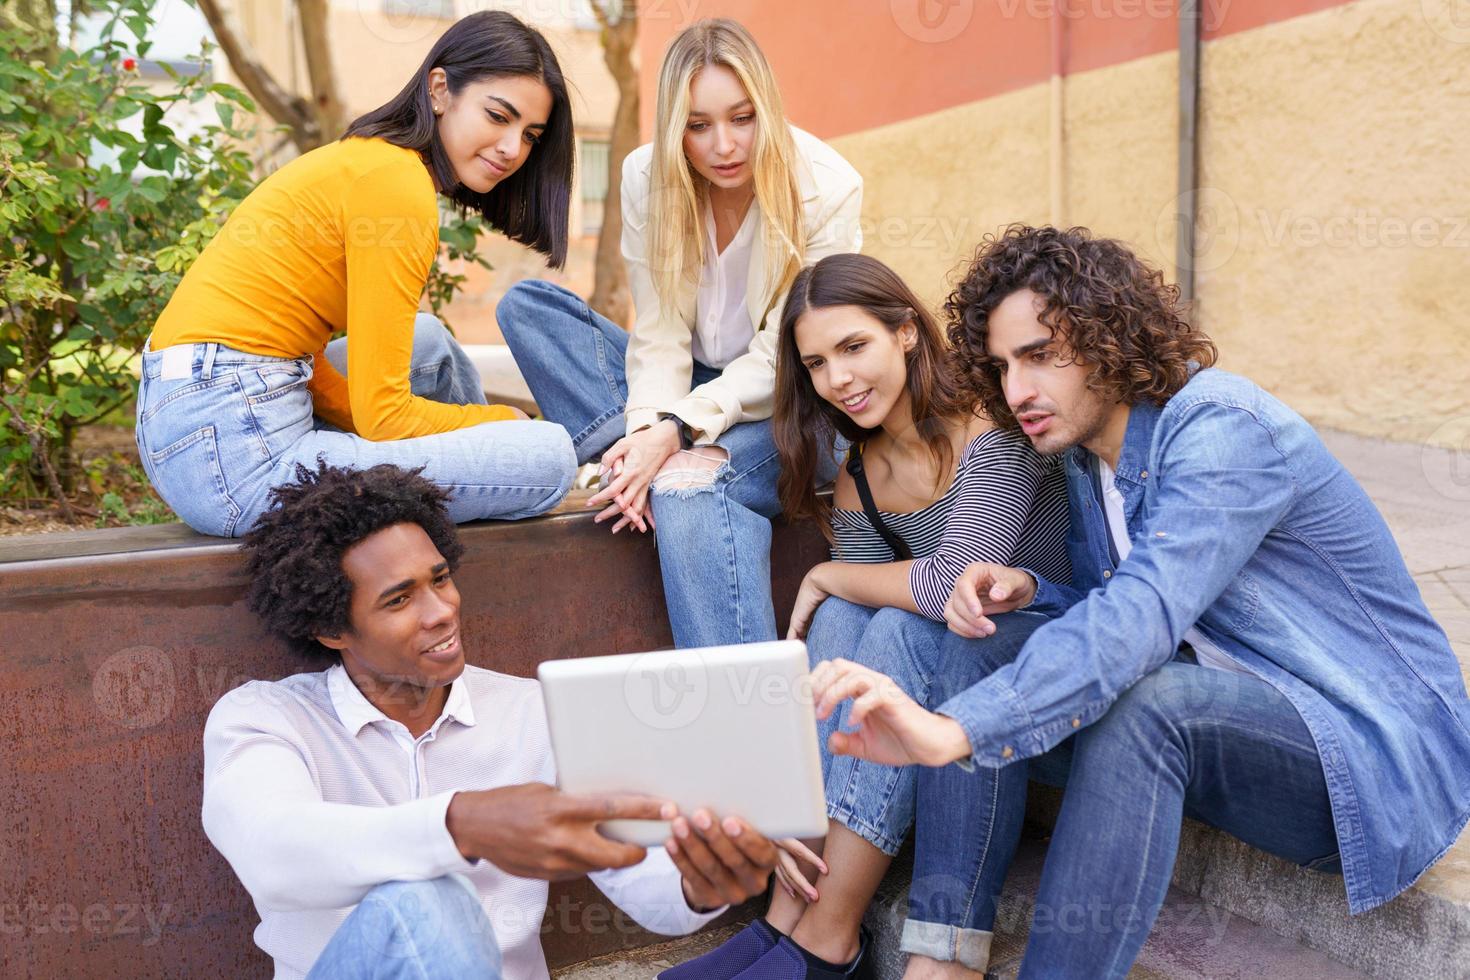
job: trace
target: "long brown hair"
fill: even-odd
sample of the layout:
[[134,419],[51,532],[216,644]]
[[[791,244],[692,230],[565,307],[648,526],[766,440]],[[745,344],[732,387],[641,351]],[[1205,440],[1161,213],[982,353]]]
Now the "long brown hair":
[[[551,267],[563,267],[568,247],[568,216],[575,155],[573,113],[567,89],[556,55],[542,34],[505,11],[480,10],[457,21],[435,42],[416,73],[392,100],[351,122],[343,137],[378,138],[419,153],[442,191],[463,211],[477,211],[494,229],[546,256]],[[433,68],[443,68],[449,92],[457,95],[466,85],[487,78],[528,77],[542,81],[552,96],[552,109],[546,127],[524,165],[486,194],[478,193],[460,183],[441,142],[429,95],[428,77]]]
[[802,270],[794,280],[780,321],[772,434],[781,460],[778,491],[783,513],[790,519],[815,518],[830,539],[830,503],[816,494],[814,483],[820,455],[831,452],[834,431],[854,442],[863,442],[881,430],[863,428],[816,393],[797,346],[795,324],[807,310],[855,305],[894,331],[911,322],[916,328],[916,344],[906,355],[906,386],[915,427],[944,474],[953,462],[950,428],[974,406],[958,382],[941,328],[932,314],[893,270],[874,258],[858,254],[836,254]]

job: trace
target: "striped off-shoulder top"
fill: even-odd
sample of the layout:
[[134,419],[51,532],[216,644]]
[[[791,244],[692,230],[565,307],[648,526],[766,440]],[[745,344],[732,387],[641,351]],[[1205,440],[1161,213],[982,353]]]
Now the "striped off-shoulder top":
[[[991,562],[1028,569],[1052,582],[1070,583],[1070,566],[1065,542],[1068,525],[1068,502],[1062,458],[1039,455],[1022,434],[990,429],[968,443],[952,483],[938,500],[921,510],[907,513],[880,512],[883,523],[906,543],[915,559],[910,572],[910,587],[917,606],[926,617],[942,622],[943,608],[960,574],[972,562]],[[833,559],[847,562],[894,562],[895,556],[863,511],[834,508],[831,519],[834,535]]]

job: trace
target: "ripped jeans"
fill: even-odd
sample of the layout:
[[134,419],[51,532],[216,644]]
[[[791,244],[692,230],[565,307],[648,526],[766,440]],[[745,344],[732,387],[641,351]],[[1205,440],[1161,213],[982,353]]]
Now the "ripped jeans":
[[[730,455],[727,462],[714,471],[692,472],[654,482],[651,498],[666,601],[675,644],[682,648],[762,641],[777,638],[770,577],[771,519],[780,512],[776,486],[779,464],[769,419],[738,424],[725,431],[714,443]],[[496,308],[499,327],[545,419],[562,425],[570,432],[579,465],[596,458],[625,434],[627,332],[595,312],[577,295],[546,281],[525,280],[510,289]],[[719,370],[694,362],[692,384],[696,387],[720,375]],[[837,473],[836,452],[819,470],[818,482],[827,482]]]

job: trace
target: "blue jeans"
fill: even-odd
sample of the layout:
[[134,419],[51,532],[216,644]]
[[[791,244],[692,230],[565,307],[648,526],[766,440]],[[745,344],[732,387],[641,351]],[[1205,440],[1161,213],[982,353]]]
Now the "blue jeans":
[[[1021,827],[1025,796],[1025,771],[1020,771],[1018,786],[1009,770],[978,769],[955,787],[952,798],[939,800],[918,792],[931,771],[919,766],[892,767],[830,754],[825,745],[832,731],[848,728],[849,701],[818,725],[829,816],[892,857],[913,828],[916,835],[916,859],[901,949],[931,955],[940,940],[961,939],[979,950],[961,961],[983,971],[988,956],[989,934],[973,936],[979,922],[987,931],[994,917],[994,902],[1010,866]],[[887,675],[921,705],[932,708],[1014,658],[1031,634],[1048,619],[1025,611],[996,617],[997,633],[959,648],[944,624],[894,608],[875,610],[830,597],[818,608],[807,638],[812,667],[820,661],[842,656]],[[972,847],[944,855],[930,837],[964,838]],[[997,806],[1001,795],[1013,796],[1020,806]],[[956,959],[952,952],[937,959]]]
[[[928,706],[932,664],[930,653],[946,626],[895,608],[876,609],[829,597],[817,608],[806,639],[811,667],[841,656],[890,676],[916,702]],[[826,745],[832,732],[850,729],[850,702],[844,702],[827,719],[818,721],[818,736],[829,816],[891,857],[898,852],[913,826],[917,770],[913,767],[893,767],[831,754]]]
[[426,881],[382,883],[371,890],[336,931],[307,976],[311,980],[500,980],[501,958],[492,927],[474,890],[461,878],[448,876]]
[[[1067,787],[1049,848],[1021,973],[1022,977],[1125,977],[1155,921],[1170,881],[1184,815],[1209,823],[1258,848],[1316,870],[1339,872],[1338,847],[1321,761],[1310,732],[1292,705],[1271,685],[1255,676],[1210,669],[1178,658],[1158,668],[1126,691],[1098,721],[1039,758],[969,773],[957,765],[925,770],[919,778],[915,887],[924,876],[965,878],[986,864],[994,846],[1013,847],[1024,808],[1027,775]],[[956,928],[905,930],[905,948],[942,960],[967,961],[968,954],[987,947],[1002,877],[986,876],[978,886],[971,922]],[[957,658],[982,644],[953,637],[945,643]]]
[[[417,438],[376,442],[339,430],[314,417],[307,383],[312,375],[311,358],[289,359],[243,353],[215,343],[193,344],[184,377],[163,378],[164,352],[144,351],[138,399],[136,436],[142,463],[154,487],[181,518],[198,532],[229,537],[246,533],[268,507],[271,488],[293,481],[298,464],[314,467],[318,457],[335,466],[366,468],[382,463],[423,470],[423,476],[450,491],[449,514],[457,522],[486,518],[515,519],[541,513],[562,500],[575,474],[571,443],[561,427],[538,421],[501,421]],[[436,401],[464,404],[485,402],[477,372],[437,319],[421,314],[416,321],[410,380],[413,393]],[[345,371],[345,339],[328,345],[327,359]]]
[[[770,570],[771,519],[779,513],[776,483],[780,465],[768,419],[733,425],[714,442],[730,455],[707,484],[665,488],[656,481],[650,492],[664,588],[675,645],[682,648],[762,641],[776,638]],[[496,310],[501,331],[544,417],[567,428],[580,464],[595,459],[625,434],[627,332],[595,312],[575,294],[545,281],[527,280],[509,289]],[[695,362],[692,381],[695,387],[718,376],[719,371]],[[819,469],[819,482],[829,480],[836,472],[836,454]]]

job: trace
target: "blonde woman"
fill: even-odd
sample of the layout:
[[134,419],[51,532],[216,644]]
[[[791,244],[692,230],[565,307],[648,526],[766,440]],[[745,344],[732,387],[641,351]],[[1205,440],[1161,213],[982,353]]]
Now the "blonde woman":
[[[509,291],[497,310],[500,327],[545,417],[569,429],[580,464],[601,456],[605,485],[589,502],[614,529],[655,530],[674,640],[681,647],[775,639],[769,570],[770,519],[780,511],[776,487],[779,464],[770,426],[779,322],[790,285],[803,264],[860,248],[861,177],[834,150],[786,121],[773,72],[751,35],[736,22],[720,19],[700,21],[673,38],[659,75],[655,140],[628,155],[622,173],[622,245],[637,311],[632,335],[590,310],[579,297],[543,281],[525,281]],[[836,472],[830,459],[818,479]]]

